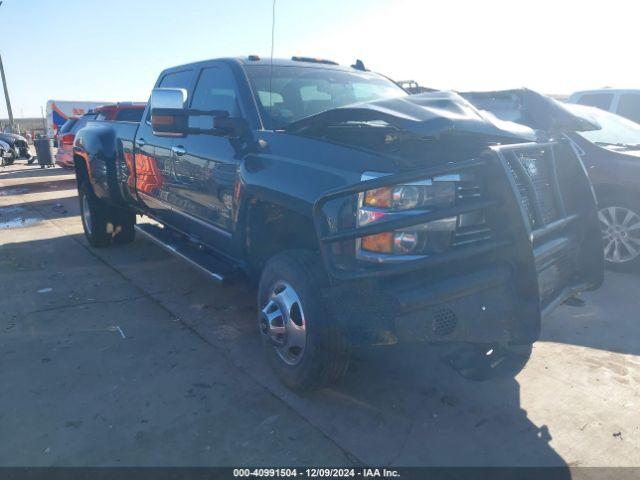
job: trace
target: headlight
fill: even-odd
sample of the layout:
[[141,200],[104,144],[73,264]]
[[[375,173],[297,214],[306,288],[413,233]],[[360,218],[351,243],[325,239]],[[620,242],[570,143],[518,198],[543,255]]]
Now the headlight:
[[[384,187],[363,192],[360,196],[358,212],[358,226],[364,226],[385,219],[425,212],[434,209],[454,206],[456,195],[456,182],[461,179],[456,174],[428,179],[410,184]],[[424,255],[446,251],[450,246],[457,222],[457,216],[416,225],[399,230],[362,237],[359,243],[359,251],[366,259],[367,253],[406,256]],[[362,179],[366,180],[381,176],[380,174],[364,174]]]
[[375,189],[364,192],[363,206],[365,206],[395,211],[408,210],[420,208],[426,209],[436,207],[444,207],[452,205],[455,200],[455,182],[443,180],[434,179],[424,181],[416,184],[392,186]]

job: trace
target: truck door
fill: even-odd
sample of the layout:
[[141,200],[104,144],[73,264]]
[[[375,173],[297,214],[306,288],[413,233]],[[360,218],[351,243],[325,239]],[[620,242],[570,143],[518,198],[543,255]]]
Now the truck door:
[[[189,134],[182,138],[174,138],[172,162],[175,175],[175,182],[172,188],[178,198],[174,204],[183,216],[181,222],[188,223],[188,231],[193,233],[205,243],[229,253],[229,247],[233,228],[232,213],[234,188],[241,159],[228,138],[209,134]],[[212,64],[201,69],[198,73],[198,77],[190,103],[190,109],[228,111],[231,117],[241,116],[234,76],[227,66],[222,64]],[[212,129],[212,117],[191,116],[189,122],[189,127]]]
[[[141,123],[136,136],[136,145],[135,166],[136,174],[135,181],[137,194],[142,204],[147,207],[152,215],[171,225],[175,223],[175,215],[171,208],[175,200],[172,196],[172,184],[176,181],[171,160],[173,139],[172,137],[157,136],[153,134],[150,121],[150,107],[146,108],[145,117]],[[160,78],[157,87],[189,89],[194,72],[192,68],[169,72]]]

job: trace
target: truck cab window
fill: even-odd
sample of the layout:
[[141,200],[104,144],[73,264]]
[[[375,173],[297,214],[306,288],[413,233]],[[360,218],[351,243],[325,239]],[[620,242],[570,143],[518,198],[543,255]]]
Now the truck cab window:
[[182,70],[184,71],[173,72],[166,74],[160,82],[159,87],[164,88],[183,88],[188,89],[191,80],[192,74],[192,70]]
[[[202,110],[218,110],[227,111],[231,117],[236,117],[240,116],[234,78],[232,74],[228,69],[221,67],[211,67],[203,69],[198,80],[193,96],[191,104],[191,109]],[[211,118],[203,116],[194,116],[189,119],[190,126],[196,128],[202,128],[206,129],[211,128]]]
[[[159,88],[183,88],[188,90],[190,85],[193,71],[190,69],[174,72],[170,72],[163,76],[158,85]],[[150,123],[151,117],[151,112],[149,108],[145,120],[145,121]]]

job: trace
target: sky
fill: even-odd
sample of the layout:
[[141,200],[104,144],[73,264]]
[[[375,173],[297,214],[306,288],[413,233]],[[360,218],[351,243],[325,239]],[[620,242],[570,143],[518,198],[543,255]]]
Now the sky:
[[[640,69],[636,58],[637,32],[640,4],[634,1],[613,0],[593,2],[566,0],[456,0],[438,1],[416,0],[276,0],[274,56],[287,58],[296,55],[328,58],[348,65],[361,58],[367,67],[397,80],[412,79],[432,88],[460,90],[484,90],[527,87],[546,93],[567,94],[577,90],[608,86],[640,88]],[[37,116],[48,99],[64,100],[133,101],[147,100],[158,73],[165,68],[202,59],[253,54],[270,56],[273,0],[5,0],[0,8],[0,48],[15,118]],[[0,100],[0,118],[7,118],[5,104]]]

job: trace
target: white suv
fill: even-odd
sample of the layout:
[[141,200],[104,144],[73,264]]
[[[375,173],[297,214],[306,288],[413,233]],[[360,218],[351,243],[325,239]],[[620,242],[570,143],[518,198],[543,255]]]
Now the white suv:
[[640,89],[613,89],[607,88],[605,89],[582,91],[576,92],[569,97],[568,102],[591,106],[615,113],[640,124]]

